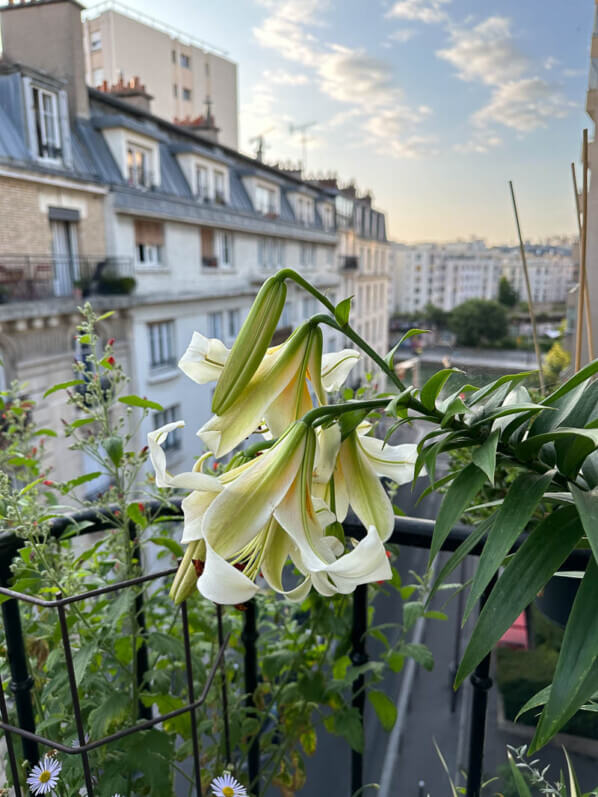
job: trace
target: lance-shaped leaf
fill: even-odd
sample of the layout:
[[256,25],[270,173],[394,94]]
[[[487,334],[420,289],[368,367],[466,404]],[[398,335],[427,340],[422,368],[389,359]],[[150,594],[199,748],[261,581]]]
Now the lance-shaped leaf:
[[471,407],[485,398],[504,385],[509,385],[511,389],[527,378],[537,373],[537,371],[528,371],[510,375],[504,375],[493,382],[475,391],[469,398],[469,403]]
[[443,369],[437,372],[425,382],[421,390],[420,399],[423,405],[429,410],[434,410],[437,397],[452,373],[462,373],[461,369],[451,368],[447,369]]
[[508,753],[508,758],[510,770],[518,793],[518,797],[532,797],[531,792],[520,769],[516,765],[510,753]]
[[549,406],[554,404],[556,401],[582,383],[598,372],[598,358],[581,369],[562,385],[551,394],[544,399],[542,403]]
[[565,631],[548,701],[545,707],[537,727],[530,751],[536,750],[548,742],[598,688],[598,610],[598,565],[591,559],[574,601]]
[[528,460],[537,454],[543,445],[561,440],[570,440],[573,446],[568,448],[567,452],[561,459],[559,463],[559,469],[566,474],[574,467],[575,463],[584,458],[598,446],[598,429],[561,428],[550,432],[529,437],[517,446],[517,454],[524,460]]
[[439,510],[433,534],[430,552],[429,563],[433,561],[454,524],[458,521],[463,512],[481,488],[486,480],[486,475],[475,464],[470,464],[456,477],[445,495]]
[[493,484],[495,471],[497,446],[500,433],[497,428],[489,436],[484,443],[473,451],[472,460],[475,465],[486,474],[489,481]]
[[527,524],[552,479],[553,472],[541,475],[529,473],[521,473],[511,486],[496,516],[492,534],[488,538],[478,564],[466,605],[463,620],[465,622],[507,554]]
[[575,547],[581,538],[583,530],[575,509],[570,506],[555,511],[538,524],[509,563],[490,595],[480,615],[456,675],[455,684],[456,689],[491,650],[506,631],[533,600],[537,594],[559,568],[568,555]]
[[598,489],[594,489],[590,491],[583,491],[570,482],[570,488],[586,535],[590,544],[596,562],[598,562]]

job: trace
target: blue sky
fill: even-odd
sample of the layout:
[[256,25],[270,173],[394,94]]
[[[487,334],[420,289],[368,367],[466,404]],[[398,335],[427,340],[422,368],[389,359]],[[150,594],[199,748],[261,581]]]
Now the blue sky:
[[525,237],[535,239],[575,231],[570,162],[579,158],[582,127],[591,125],[584,111],[594,0],[229,0],[212,3],[187,0],[125,0],[128,4],[226,49],[239,66],[240,148],[251,152],[250,137],[267,130],[267,161],[301,159],[301,136],[289,134],[289,124],[317,123],[308,130],[307,171],[337,172],[342,179],[354,178],[362,189],[372,189],[376,204],[387,212],[390,233],[396,241],[443,240],[474,236],[493,242],[513,242],[515,233],[507,181],[514,179]]

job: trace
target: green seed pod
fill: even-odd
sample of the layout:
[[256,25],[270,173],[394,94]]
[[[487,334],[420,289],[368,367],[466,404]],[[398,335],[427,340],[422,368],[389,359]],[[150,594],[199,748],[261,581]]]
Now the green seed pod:
[[286,299],[286,283],[273,275],[263,284],[255,300],[227,359],[215,389],[212,404],[212,411],[216,414],[221,414],[229,408],[252,377],[261,363],[275,331]]
[[203,565],[206,553],[205,540],[198,540],[188,544],[183,557],[176,574],[169,594],[175,605],[178,605],[192,595],[196,589],[196,585],[199,573],[194,562],[199,562]]

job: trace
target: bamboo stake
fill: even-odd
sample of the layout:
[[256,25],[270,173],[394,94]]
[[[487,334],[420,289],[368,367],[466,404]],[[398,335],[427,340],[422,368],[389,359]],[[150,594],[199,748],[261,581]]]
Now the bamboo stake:
[[[589,290],[586,282],[584,294],[584,300],[586,327],[586,332],[588,343],[588,351],[590,361],[594,361],[594,347],[592,321],[590,310]],[[579,194],[576,176],[575,164],[572,161],[571,165],[576,212],[578,227],[578,236],[580,248],[582,240],[582,223],[581,210],[579,202]]]
[[586,259],[587,237],[587,205],[588,183],[588,130],[584,128],[583,135],[583,148],[582,152],[583,164],[582,212],[583,219],[580,252],[580,284],[578,300],[578,312],[576,332],[575,365],[575,370],[578,371],[581,366],[582,330],[584,303],[584,294],[587,289],[586,282]]
[[528,306],[532,328],[532,334],[535,352],[538,365],[538,374],[541,394],[544,395],[545,390],[544,379],[541,356],[538,341],[536,321],[532,297],[524,245],[521,230],[512,180],[509,183],[520,247],[520,251],[525,282],[528,300]]

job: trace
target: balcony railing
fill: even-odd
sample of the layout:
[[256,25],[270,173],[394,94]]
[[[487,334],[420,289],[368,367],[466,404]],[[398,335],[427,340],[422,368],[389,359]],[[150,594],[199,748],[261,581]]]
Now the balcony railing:
[[[15,797],[24,797],[18,784],[19,770],[14,737],[20,738],[24,758],[32,764],[40,759],[40,747],[57,750],[66,755],[81,757],[87,794],[92,797],[95,793],[88,753],[183,714],[190,714],[194,784],[201,795],[200,742],[196,713],[202,706],[219,667],[224,667],[228,639],[223,636],[220,612],[218,608],[219,646],[199,698],[195,698],[195,677],[192,668],[186,603],[182,602],[181,611],[188,699],[181,707],[156,717],[146,705],[139,704],[139,722],[96,740],[89,740],[85,730],[74,669],[68,620],[66,612],[68,606],[90,598],[150,584],[175,573],[175,568],[120,582],[74,596],[46,600],[9,589],[12,576],[10,564],[25,542],[13,532],[0,533],[0,596],[10,678],[9,690],[16,715],[11,721],[4,685],[0,679],[0,728],[3,732],[14,783]],[[24,602],[59,611],[61,639],[77,732],[77,742],[73,745],[37,733],[31,695],[35,683],[29,672],[20,608]],[[482,778],[488,693],[492,686],[489,653],[480,663],[471,678],[473,696],[470,708],[466,797],[480,797]],[[260,677],[257,639],[259,634],[257,602],[251,599],[246,606],[242,639],[244,646],[244,680],[247,709],[258,713],[254,698]],[[368,585],[360,585],[353,594],[350,660],[356,668],[370,661],[366,644],[368,633]],[[73,516],[53,519],[51,534],[58,539],[75,521],[82,535],[114,529],[115,520],[104,510],[89,508]],[[429,549],[435,521],[410,517],[395,518],[395,529],[388,543]],[[145,626],[143,592],[135,595],[135,606],[139,622],[141,643],[138,650],[136,677],[140,688],[144,684],[149,666],[149,636]],[[451,530],[440,550],[453,552],[469,539],[468,555],[480,556],[485,540],[473,541],[470,527],[460,525]],[[260,740],[258,731],[248,749],[246,771],[252,797],[261,797],[260,778]],[[352,706],[357,710],[362,728],[365,722],[367,676],[361,672],[352,683]],[[364,754],[354,749],[350,750],[351,794],[363,791]],[[182,517],[180,499],[167,504],[149,502],[145,505],[154,519]],[[572,553],[563,565],[563,569],[584,569],[590,554],[586,549]],[[365,530],[357,523],[349,519],[343,525],[346,536],[361,539]],[[224,678],[222,682],[225,729],[230,727]],[[226,762],[231,760],[230,740],[225,730]],[[136,539],[137,528],[131,522],[130,537]],[[512,546],[515,551],[525,541],[523,536]],[[483,605],[491,586],[479,602]]]
[[0,256],[0,303],[39,300],[77,295],[116,294],[130,293],[135,286],[133,261],[131,257],[95,256],[68,256],[10,254]]

